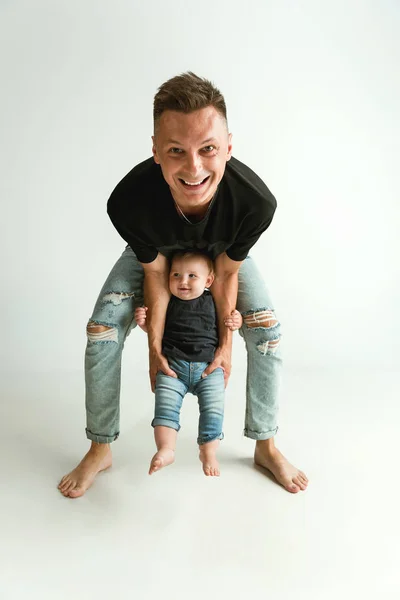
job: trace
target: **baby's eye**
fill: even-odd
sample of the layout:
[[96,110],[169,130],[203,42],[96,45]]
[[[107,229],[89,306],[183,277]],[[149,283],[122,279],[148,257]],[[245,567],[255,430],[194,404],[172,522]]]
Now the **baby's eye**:
[[189,278],[196,278],[196,275],[194,274],[189,274]]
[[173,273],[172,276],[176,278],[179,277],[179,273]]

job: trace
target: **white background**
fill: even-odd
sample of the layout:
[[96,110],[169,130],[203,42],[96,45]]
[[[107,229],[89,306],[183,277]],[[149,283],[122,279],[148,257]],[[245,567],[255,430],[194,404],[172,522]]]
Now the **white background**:
[[[400,4],[396,0],[212,1],[1,0],[0,5],[1,234],[2,281],[1,306],[1,395],[0,596],[6,600],[88,598],[202,600],[206,597],[316,600],[399,599],[398,425],[399,421],[399,208]],[[114,186],[135,164],[151,156],[152,98],[161,82],[189,69],[214,81],[226,97],[235,155],[261,176],[279,201],[275,219],[253,251],[269,287],[283,328],[285,365],[277,446],[311,478],[307,492],[291,495],[252,466],[253,443],[242,437],[245,377],[243,341],[235,334],[234,367],[227,393],[225,438],[220,451],[221,478],[204,478],[196,454],[197,407],[190,397],[185,402],[175,464],[149,478],[146,471],[154,449],[150,425],[154,401],[148,385],[145,334],[135,331],[128,340],[123,363],[121,437],[113,446],[114,464],[80,500],[65,499],[56,489],[59,479],[79,462],[89,446],[84,434],[83,356],[86,324],[105,277],[125,246],[106,216],[106,202]]]
[[0,108],[2,139],[2,318],[2,369],[7,370],[74,370],[81,367],[86,323],[103,281],[125,245],[106,216],[106,201],[115,184],[137,163],[151,155],[152,101],[158,86],[167,79],[188,69],[213,80],[225,95],[235,156],[252,167],[265,181],[278,200],[278,208],[273,223],[253,251],[263,271],[283,327],[286,365],[296,367],[390,368],[398,365],[399,341],[398,232],[399,224],[399,109],[400,101],[398,28],[400,13],[399,2],[289,2],[165,2],[43,1],[1,2],[2,66]]

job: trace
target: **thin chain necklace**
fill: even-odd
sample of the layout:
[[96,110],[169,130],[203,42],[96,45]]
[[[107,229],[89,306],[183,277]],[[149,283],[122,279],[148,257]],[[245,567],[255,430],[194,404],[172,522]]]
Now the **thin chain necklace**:
[[[187,223],[192,224],[196,224],[189,220],[180,207],[176,201],[173,197],[175,205],[179,213]],[[205,214],[202,218],[201,220],[203,220],[209,213],[213,204],[216,194],[216,192],[212,197],[210,201],[209,205]]]

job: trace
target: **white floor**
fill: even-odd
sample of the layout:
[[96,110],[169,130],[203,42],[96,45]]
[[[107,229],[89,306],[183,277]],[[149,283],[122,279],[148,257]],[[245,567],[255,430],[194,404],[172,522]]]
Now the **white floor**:
[[83,385],[80,373],[56,373],[3,379],[2,426],[0,596],[3,600],[39,598],[45,600],[116,598],[153,599],[253,598],[327,600],[369,598],[400,599],[399,507],[399,382],[395,373],[286,372],[281,396],[280,429],[276,442],[283,452],[307,473],[311,481],[308,491],[291,496],[252,464],[253,443],[241,436],[244,404],[244,373],[236,368],[227,391],[225,436],[220,453],[222,476],[211,480],[202,474],[196,448],[197,407],[195,397],[188,396],[184,405],[176,464],[149,478],[146,472],[153,449],[151,420],[152,406],[145,369],[124,377],[122,400],[122,434],[114,446],[114,467],[100,476],[84,498],[76,500],[65,499],[55,488],[61,475],[73,467],[88,448],[83,429]]

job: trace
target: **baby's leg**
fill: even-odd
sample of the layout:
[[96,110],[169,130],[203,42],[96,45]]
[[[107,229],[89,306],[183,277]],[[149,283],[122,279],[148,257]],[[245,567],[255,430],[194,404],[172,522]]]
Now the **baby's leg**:
[[216,456],[216,452],[219,446],[219,439],[215,440],[201,445],[199,445],[199,458],[202,463],[203,467],[203,471],[206,476],[219,476],[220,474],[219,464]]
[[184,397],[187,391],[187,386],[178,378],[169,377],[159,370],[156,377],[155,398],[155,411],[154,418],[152,422],[157,450],[151,461],[149,471],[150,475],[164,467],[173,463],[175,458],[175,452],[177,433],[180,428],[179,420],[180,416],[180,411]]
[[223,438],[222,432],[224,411],[224,374],[222,368],[218,368],[205,378],[199,380],[196,386],[196,393],[198,397],[199,407],[200,412],[198,442],[200,451],[199,456],[205,475],[210,476],[219,476],[220,472],[216,454],[219,444],[219,440]]
[[150,475],[156,471],[160,470],[160,469],[173,463],[175,459],[175,453],[177,434],[177,430],[164,426],[154,426],[154,435],[157,448],[157,452],[153,457],[150,464],[149,473]]

